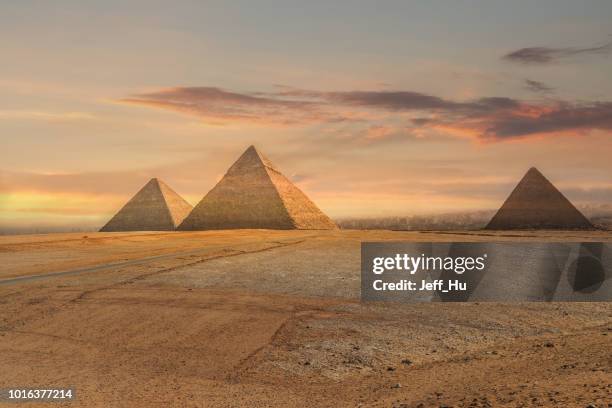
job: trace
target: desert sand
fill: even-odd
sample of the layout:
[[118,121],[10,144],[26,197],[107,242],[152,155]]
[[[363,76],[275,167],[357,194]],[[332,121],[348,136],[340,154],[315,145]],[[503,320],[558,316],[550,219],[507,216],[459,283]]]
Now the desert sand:
[[531,241],[612,241],[611,232],[479,232],[297,231],[236,230],[199,232],[61,234],[0,237],[0,387],[75,387],[76,401],[52,406],[93,407],[514,407],[544,406],[565,407],[609,406],[612,399],[612,303],[523,303],[409,304],[359,303],[360,242],[369,240],[436,241]]

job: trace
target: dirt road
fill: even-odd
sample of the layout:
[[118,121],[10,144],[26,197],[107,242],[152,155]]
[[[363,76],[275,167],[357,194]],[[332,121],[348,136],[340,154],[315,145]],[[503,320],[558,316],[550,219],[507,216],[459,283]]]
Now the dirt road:
[[[65,406],[186,407],[331,407],[412,407],[559,406],[568,407],[605,406],[612,401],[612,306],[606,303],[446,304],[359,304],[359,241],[364,240],[462,241],[477,240],[612,240],[610,232],[509,234],[330,231],[219,231],[190,233],[106,234],[65,234],[0,238],[0,279],[14,279],[0,289],[0,387],[76,387],[77,400]],[[53,274],[42,279],[14,281],[16,277]]]

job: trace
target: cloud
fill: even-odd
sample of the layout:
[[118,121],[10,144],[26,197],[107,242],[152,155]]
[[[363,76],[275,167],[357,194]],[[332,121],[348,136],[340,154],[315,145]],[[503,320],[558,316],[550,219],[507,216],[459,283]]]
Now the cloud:
[[[407,91],[346,91],[340,92],[317,93],[318,96],[329,103],[335,103],[341,105],[349,105],[355,107],[367,108],[395,112],[426,111],[468,112],[487,111],[510,108],[518,106],[518,102],[510,98],[502,97],[487,97],[465,102],[459,102],[417,92]],[[308,91],[311,97],[315,95],[312,91]]]
[[[418,117],[411,120],[416,127],[431,127],[462,134],[470,135],[481,140],[494,141],[538,135],[546,135],[554,133],[581,132],[598,129],[608,131],[612,130],[612,102],[596,102],[575,104],[564,102],[558,102],[535,104],[504,97],[488,97],[465,102],[457,102],[410,92],[350,92],[333,94],[333,99],[347,101],[352,104],[396,111],[428,111],[431,117]],[[536,86],[540,92],[551,89],[536,81],[530,81],[532,86]],[[391,130],[384,128],[385,134],[392,134]]]
[[[582,132],[592,130],[612,130],[612,102],[569,103],[561,102],[530,103],[506,97],[487,97],[465,102],[457,102],[412,92],[346,92],[331,94],[331,99],[360,106],[393,111],[417,111],[429,113],[429,117],[418,117],[411,119],[412,124],[421,128],[426,127],[442,129],[460,134],[466,134],[485,141],[495,141],[539,135],[548,135],[553,133]],[[386,134],[393,134],[388,129],[384,129]],[[540,89],[546,86],[538,83]]]
[[271,124],[292,125],[324,121],[343,120],[320,110],[319,104],[308,100],[290,99],[284,98],[282,94],[278,94],[274,97],[266,97],[261,94],[251,94],[231,92],[215,87],[175,87],[149,93],[144,93],[121,99],[120,102],[164,109],[197,116],[209,123],[216,124],[224,124],[238,122],[257,123],[267,125]]
[[592,55],[604,55],[609,54],[612,50],[612,43],[608,43],[600,46],[578,48],[580,47],[563,47],[559,48],[543,47],[532,47],[522,48],[504,55],[502,59],[512,62],[529,65],[542,65],[556,63],[563,59],[567,58]]
[[241,122],[267,125],[271,124],[296,125],[350,121],[364,121],[372,119],[373,115],[368,113],[376,110],[386,112],[406,112],[424,110],[464,111],[488,111],[516,106],[517,102],[509,98],[499,97],[483,98],[469,102],[457,102],[417,92],[407,91],[359,91],[323,92],[286,87],[282,87],[280,91],[271,93],[258,92],[251,94],[228,91],[214,87],[175,87],[154,92],[137,94],[120,100],[120,102],[164,109],[197,116],[207,122],[219,124]]
[[587,131],[596,130],[612,131],[612,102],[594,102],[592,103],[580,104],[557,103],[553,105],[532,105],[526,104],[517,109],[504,110],[488,115],[481,115],[467,116],[453,120],[442,118],[425,121],[423,126],[429,126],[452,132],[462,132],[485,141],[497,141],[535,136],[541,136],[555,134],[583,134]]
[[[363,143],[377,143],[423,136],[423,130],[428,129],[456,136],[466,136],[489,142],[541,135],[575,132],[582,134],[592,130],[612,131],[612,102],[599,101],[575,103],[560,101],[529,102],[501,96],[480,98],[463,101],[458,101],[417,92],[400,90],[392,91],[346,91],[326,92],[279,86],[275,92],[240,93],[213,87],[176,87],[149,93],[138,94],[121,100],[122,102],[165,109],[196,116],[207,122],[218,123],[241,123],[290,126],[319,125],[342,123],[346,131],[354,135],[344,141]],[[551,88],[540,82],[528,79],[524,81],[531,90],[539,93],[548,92]]]
[[531,115],[524,115],[510,114],[505,117],[493,118],[486,132],[490,137],[504,138],[537,134],[544,134],[554,132],[577,131],[594,129],[607,130],[612,130],[612,102],[594,103],[582,105],[563,105]]
[[548,86],[542,82],[534,80],[526,79],[525,80],[525,88],[529,90],[530,91],[537,93],[547,93],[551,92],[555,89],[553,88]]
[[416,92],[404,91],[352,91],[350,92],[342,92],[320,93],[322,97],[341,104],[347,104],[355,106],[364,106],[396,111],[407,110],[444,109],[451,109],[457,107],[456,103],[437,97]]

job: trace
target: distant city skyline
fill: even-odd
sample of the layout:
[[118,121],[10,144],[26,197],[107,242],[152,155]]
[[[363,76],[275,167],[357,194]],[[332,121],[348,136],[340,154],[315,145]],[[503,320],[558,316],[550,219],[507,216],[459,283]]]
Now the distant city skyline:
[[100,227],[153,176],[161,179],[194,206],[209,191],[244,150],[252,143],[271,160],[331,218],[396,216],[497,209],[526,171],[534,165],[577,206],[612,204],[612,29],[612,3],[607,1],[478,1],[348,2],[220,2],[202,1],[6,2],[0,5],[0,133],[3,139],[0,166],[0,228]]

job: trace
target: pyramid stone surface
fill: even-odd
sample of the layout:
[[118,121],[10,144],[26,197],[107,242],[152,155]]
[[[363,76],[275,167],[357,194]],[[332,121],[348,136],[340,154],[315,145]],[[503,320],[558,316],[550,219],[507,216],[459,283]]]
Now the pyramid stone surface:
[[124,206],[100,231],[102,232],[125,231],[160,231],[175,230],[192,209],[192,206],[158,178],[153,178],[131,199]]
[[485,228],[496,230],[531,229],[594,229],[594,227],[580,211],[535,168],[531,168],[518,184],[504,203]]
[[301,191],[279,172],[273,164],[256,150],[254,146],[250,146],[230,168],[219,183],[205,196],[178,228],[180,230],[241,229],[335,229],[336,225]]

